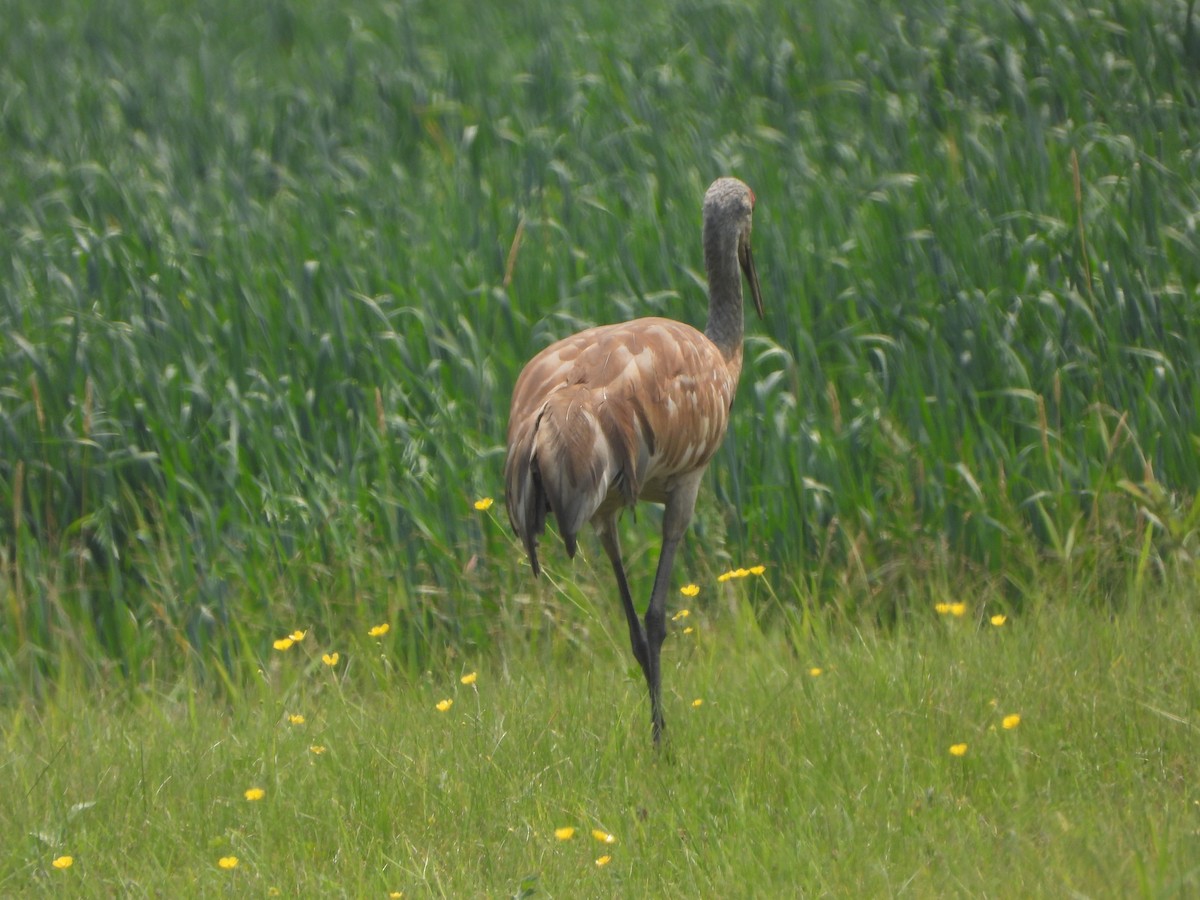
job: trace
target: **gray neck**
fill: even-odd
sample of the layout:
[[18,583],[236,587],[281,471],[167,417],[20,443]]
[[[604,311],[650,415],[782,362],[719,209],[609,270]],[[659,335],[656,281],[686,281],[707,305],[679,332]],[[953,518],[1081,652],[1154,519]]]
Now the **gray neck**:
[[740,355],[744,329],[743,296],[742,282],[737,253],[737,234],[727,229],[721,229],[711,222],[705,222],[704,235],[704,250],[710,298],[708,322],[705,331],[706,336],[715,344],[727,360]]

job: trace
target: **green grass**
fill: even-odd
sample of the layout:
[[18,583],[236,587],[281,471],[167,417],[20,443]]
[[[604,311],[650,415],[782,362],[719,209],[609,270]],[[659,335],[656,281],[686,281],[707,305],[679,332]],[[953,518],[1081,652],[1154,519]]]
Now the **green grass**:
[[476,11],[436,4],[166,4],[159,0],[85,5],[7,0],[0,60],[0,447],[0,670],[27,689],[43,690],[70,645],[89,647],[136,676],[168,666],[181,639],[200,666],[238,667],[245,646],[237,628],[306,620],[336,629],[364,608],[392,611],[409,666],[421,667],[440,646],[489,642],[493,616],[527,577],[501,533],[479,529],[468,502],[498,495],[508,394],[522,363],[547,342],[582,325],[656,313],[703,321],[698,202],[714,175],[737,173],[758,192],[755,239],[769,319],[750,323],[746,368],[729,440],[712,468],[686,561],[715,572],[748,555],[773,562],[809,595],[891,618],[934,580],[985,580],[1017,605],[1051,581],[1108,602],[1194,556],[1200,354],[1197,27],[1190,3],[1008,6],[981,2],[859,5],[737,2],[568,4],[539,0]]
[[[974,607],[960,619],[923,610],[889,633],[849,625],[828,614],[764,632],[756,624],[747,601],[769,599],[769,577],[705,588],[691,616],[674,623],[667,649],[668,749],[656,754],[649,743],[648,705],[613,603],[579,612],[550,639],[461,657],[418,676],[404,675],[364,634],[308,634],[299,645],[264,659],[262,676],[230,703],[187,690],[130,697],[73,683],[48,710],[24,703],[4,719],[0,790],[13,799],[0,810],[0,893],[86,896],[266,894],[374,896],[515,896],[526,883],[545,896],[1188,896],[1200,888],[1194,841],[1200,826],[1198,688],[1191,663],[1200,651],[1195,587],[1141,602],[1106,620],[1077,597],[1044,602],[996,628]],[[216,861],[231,854],[240,859],[236,871],[220,871]],[[61,853],[75,857],[69,871],[49,868]],[[617,837],[610,847],[592,839],[593,828]],[[333,648],[341,654],[332,670],[319,657]],[[558,842],[554,830],[576,827],[573,840]],[[242,794],[255,785],[267,795],[253,803]],[[962,741],[968,752],[958,759],[947,748]],[[473,670],[479,681],[464,687],[459,676]],[[1022,718],[1011,731],[1001,724],[1010,713]]]
[[[1200,517],[1200,23],[1193,0],[1099,0],[1093,4],[728,0],[340,3],[0,0],[0,513],[0,791],[0,893],[188,895],[214,893],[511,895],[531,886],[554,895],[965,895],[1195,894],[1196,563]],[[757,193],[754,244],[768,318],[749,322],[745,369],[726,444],[711,467],[673,586],[695,580],[697,634],[668,644],[670,753],[654,756],[609,571],[587,537],[574,564],[548,539],[543,582],[534,584],[498,505],[480,514],[471,501],[500,495],[509,390],[526,358],[580,326],[647,315],[704,320],[698,212],[704,187],[721,173],[741,176]],[[622,535],[635,594],[650,590],[657,513],[643,510]],[[767,578],[715,587],[718,572],[757,561]],[[592,826],[618,835],[610,866],[595,868]],[[969,599],[965,620],[937,618],[934,602]],[[286,653],[271,644],[297,627],[310,635]],[[1007,710],[1024,716],[1017,730],[992,729]],[[552,830],[570,823],[582,833],[561,845]],[[478,694],[456,679],[478,668]]]

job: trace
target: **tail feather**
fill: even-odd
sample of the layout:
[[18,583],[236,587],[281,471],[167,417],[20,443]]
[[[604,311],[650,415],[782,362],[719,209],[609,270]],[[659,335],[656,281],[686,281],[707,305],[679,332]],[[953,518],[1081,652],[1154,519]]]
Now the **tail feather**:
[[505,468],[506,504],[511,526],[524,545],[535,577],[540,573],[537,551],[538,538],[544,531],[546,514],[549,509],[537,470],[533,450],[541,412],[532,421],[520,423],[520,428],[510,436]]
[[604,404],[595,404],[591,392],[581,386],[576,389],[559,391],[546,400],[535,414],[512,426],[505,469],[508,508],[511,525],[526,547],[535,576],[540,570],[537,554],[538,537],[543,533],[547,511],[553,513],[569,556],[575,556],[578,534],[604,501],[613,486],[620,488],[627,503],[635,502],[645,454],[637,451],[632,428],[621,428]]

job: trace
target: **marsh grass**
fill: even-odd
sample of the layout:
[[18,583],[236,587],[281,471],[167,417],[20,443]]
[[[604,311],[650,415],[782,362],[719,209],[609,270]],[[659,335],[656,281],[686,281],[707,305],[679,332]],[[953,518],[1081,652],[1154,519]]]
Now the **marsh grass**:
[[1112,603],[1192,563],[1196,527],[1197,209],[1196,27],[1191,3],[1033,8],[979,3],[872,7],[662,3],[581,7],[530,0],[499,12],[422,4],[179,8],[153,1],[80,7],[10,1],[0,63],[0,358],[0,665],[7,683],[43,692],[69,652],[135,677],[184,662],[216,678],[248,676],[254,635],[297,621],[337,630],[353,619],[387,617],[403,664],[419,671],[442,647],[487,644],[505,603],[528,589],[509,538],[469,504],[500,493],[501,443],[510,385],[524,360],[550,340],[585,324],[650,314],[703,318],[697,204],[712,175],[734,171],[758,191],[755,242],[770,314],[750,327],[744,385],[685,554],[693,571],[718,572],[746,557],[772,562],[808,598],[892,620],[932,582],[983,584],[1016,607],[1051,584]]

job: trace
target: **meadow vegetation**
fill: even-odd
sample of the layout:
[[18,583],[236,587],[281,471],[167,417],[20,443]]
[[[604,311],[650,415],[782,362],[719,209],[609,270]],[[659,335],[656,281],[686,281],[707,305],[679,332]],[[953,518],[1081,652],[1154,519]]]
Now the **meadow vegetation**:
[[[1200,502],[1200,19],[1193,0],[1103,0],[1094,4],[728,0],[584,3],[185,3],[4,0],[0,50],[0,708],[0,789],[31,807],[0,809],[0,892],[57,891],[64,876],[94,894],[213,891],[485,894],[768,895],[800,884],[811,893],[1186,893],[1196,890],[1196,560]],[[717,174],[740,176],[757,192],[754,244],[768,318],[748,323],[746,365],[729,438],[712,466],[677,572],[702,587],[667,648],[671,752],[654,757],[607,567],[587,538],[574,565],[548,539],[545,580],[535,585],[504,520],[500,478],[509,390],[523,362],[547,342],[585,325],[647,315],[704,320],[699,198]],[[647,594],[657,545],[654,512],[643,510],[624,535],[635,592]],[[594,827],[619,836],[606,866],[588,843]],[[764,574],[718,583],[720,572],[755,563]]]
[[550,897],[951,896],[1190,896],[1200,884],[1197,858],[1200,688],[1194,675],[1200,632],[1195,593],[1136,602],[1104,620],[1088,604],[1043,597],[1030,612],[995,625],[952,613],[892,628],[802,627],[761,629],[749,605],[774,603],[766,576],[701,589],[711,608],[673,621],[663,660],[669,746],[661,754],[651,750],[644,687],[611,604],[601,597],[537,643],[504,642],[423,673],[408,673],[366,628],[333,636],[311,630],[229,698],[188,683],[126,697],[112,688],[62,691],[49,707],[26,701],[5,712],[0,791],[21,801],[0,804],[0,893],[57,896],[341,896]]

